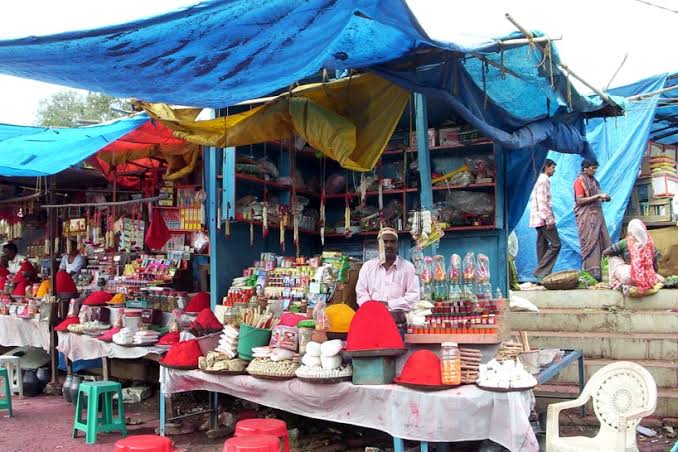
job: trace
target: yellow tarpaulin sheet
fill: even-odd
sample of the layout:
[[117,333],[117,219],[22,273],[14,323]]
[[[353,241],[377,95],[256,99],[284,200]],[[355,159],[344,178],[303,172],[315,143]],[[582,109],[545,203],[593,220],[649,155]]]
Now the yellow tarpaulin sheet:
[[301,137],[312,147],[340,163],[342,167],[357,171],[367,171],[373,169],[392,134],[408,100],[409,92],[373,74],[363,74],[327,83],[304,85],[278,97],[266,104],[243,113],[205,121],[193,121],[180,117],[177,111],[163,104],[139,103],[150,114],[174,130],[174,136],[195,144],[220,147],[239,146],[289,138],[295,135]]

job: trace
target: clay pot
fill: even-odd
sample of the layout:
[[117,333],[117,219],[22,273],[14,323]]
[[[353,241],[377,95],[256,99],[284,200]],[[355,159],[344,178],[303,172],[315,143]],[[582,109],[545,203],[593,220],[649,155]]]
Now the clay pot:
[[80,376],[74,375],[71,382],[70,389],[70,402],[75,405],[77,402],[78,393],[80,384],[81,384],[82,380]]
[[44,390],[51,378],[51,374],[50,369],[46,367],[42,367],[37,370],[37,377],[40,382],[41,386],[41,390]]
[[68,374],[62,387],[62,393],[64,398],[67,402],[71,402],[70,393],[70,388],[72,383],[72,379],[73,375],[72,374]]
[[42,387],[40,382],[37,377],[35,369],[25,369],[23,372],[23,392],[24,396],[32,397],[37,395],[41,393]]

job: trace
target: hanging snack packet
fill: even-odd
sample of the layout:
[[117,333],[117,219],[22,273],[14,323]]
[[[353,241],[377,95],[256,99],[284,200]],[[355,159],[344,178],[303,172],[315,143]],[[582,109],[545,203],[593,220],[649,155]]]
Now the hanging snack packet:
[[469,252],[464,256],[463,267],[463,273],[464,283],[470,283],[474,282],[475,278],[475,271],[476,266],[474,252]]

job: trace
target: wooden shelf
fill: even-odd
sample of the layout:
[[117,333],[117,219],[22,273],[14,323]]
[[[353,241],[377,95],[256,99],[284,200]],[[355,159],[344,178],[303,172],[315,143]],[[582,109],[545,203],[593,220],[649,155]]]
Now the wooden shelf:
[[[389,195],[418,192],[418,188],[406,188],[404,189],[383,190],[382,193],[384,195]],[[338,193],[334,194],[325,195],[327,200],[334,199],[344,199],[347,193]],[[369,191],[365,193],[367,197],[373,197],[379,195],[379,191]],[[356,197],[360,197],[360,192],[351,192],[347,195],[352,198]]]
[[[456,145],[438,146],[430,147],[429,150],[434,151],[460,149],[472,148],[474,147],[491,145],[494,143],[489,140],[483,140],[481,141],[471,142],[467,143],[463,143]],[[406,153],[415,153],[419,151],[415,148],[404,148],[406,149],[388,150],[384,151],[382,155],[396,155]]]
[[445,342],[455,342],[459,344],[496,344],[501,342],[499,339],[497,334],[406,334],[404,340],[405,343],[414,344],[439,344]]
[[432,191],[449,190],[461,190],[465,189],[486,188],[490,187],[493,188],[497,185],[495,182],[490,182],[486,183],[477,183],[466,185],[440,185],[432,186]]
[[496,225],[482,225],[478,226],[455,226],[449,227],[444,229],[445,232],[466,231],[483,230],[489,230],[496,229]]
[[[263,226],[263,222],[258,220],[235,219],[237,220],[232,220],[238,223],[251,224],[257,226]],[[299,228],[299,233],[315,235],[320,235],[319,229],[318,231],[314,230],[310,230]],[[279,225],[277,224],[273,225],[269,223],[269,232],[273,230],[279,230]],[[293,226],[288,225],[285,229],[289,231],[293,231]]]
[[[357,233],[353,233],[350,237],[365,236],[375,236],[379,234],[379,230],[374,230],[372,231],[364,231]],[[329,233],[325,233],[325,238],[342,238],[346,236],[342,233],[331,232]],[[411,232],[408,230],[399,230],[397,234],[407,234]]]
[[[271,188],[276,189],[282,191],[286,191],[291,192],[293,187],[289,185],[263,179],[250,175],[242,173],[236,173],[235,177],[236,181],[240,181],[249,183],[257,185],[261,185],[267,188]],[[309,190],[301,189],[297,189],[296,192],[297,194],[306,196],[319,197],[319,194]]]

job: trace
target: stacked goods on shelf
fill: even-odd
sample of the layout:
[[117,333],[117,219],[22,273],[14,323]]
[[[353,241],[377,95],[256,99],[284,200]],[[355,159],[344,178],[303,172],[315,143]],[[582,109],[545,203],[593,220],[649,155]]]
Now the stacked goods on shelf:
[[347,256],[336,252],[323,252],[322,255],[307,259],[303,257],[294,258],[279,256],[272,253],[262,253],[259,261],[243,271],[243,276],[235,279],[223,301],[224,305],[230,308],[226,310],[240,312],[249,302],[257,302],[263,307],[279,301],[283,309],[288,311],[305,313],[307,308],[311,308],[320,302],[327,302],[337,283],[346,281],[348,277],[349,262]]
[[459,349],[461,357],[461,384],[474,384],[478,378],[479,365],[480,365],[482,358],[481,352],[476,349],[460,347]]
[[[489,271],[489,259],[482,254],[467,253],[463,261],[457,254],[451,256],[449,274],[445,269],[445,259],[443,255],[421,257],[416,255],[414,260],[420,280],[421,299],[407,315],[408,323],[407,342],[437,342],[450,341],[464,343],[500,342],[496,339],[503,334],[503,317],[502,313],[505,303],[499,290],[493,297]],[[451,336],[445,340],[444,335]]]

